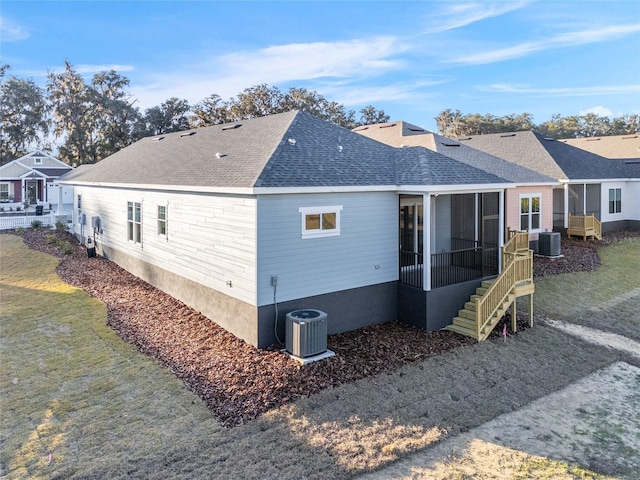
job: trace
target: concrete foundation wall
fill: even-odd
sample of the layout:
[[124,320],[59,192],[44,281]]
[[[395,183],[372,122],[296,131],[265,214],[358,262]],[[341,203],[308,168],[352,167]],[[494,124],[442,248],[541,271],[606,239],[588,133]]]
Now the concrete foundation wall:
[[[335,334],[353,330],[367,326],[397,320],[397,281],[384,283],[283,302],[277,304],[278,314],[277,330],[280,341],[285,341],[284,333],[287,313],[300,309],[316,309],[327,313],[328,334]],[[262,348],[276,343],[275,333],[275,318],[276,312],[275,305],[270,305],[259,307],[258,312],[259,334],[258,345]]]
[[190,280],[111,248],[98,246],[98,253],[114,262],[126,270],[198,311],[217,324],[245,341],[255,346],[259,346],[257,318],[257,311],[256,307]]

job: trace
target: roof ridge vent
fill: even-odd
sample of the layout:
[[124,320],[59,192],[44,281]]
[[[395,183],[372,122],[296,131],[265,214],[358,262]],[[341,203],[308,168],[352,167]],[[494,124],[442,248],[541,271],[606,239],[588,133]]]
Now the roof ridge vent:
[[242,124],[238,123],[235,124],[222,127],[223,132],[224,131],[227,130],[231,130],[236,129],[242,126]]
[[358,127],[352,130],[355,131],[363,131],[368,129],[370,127],[366,126],[361,126],[363,127]]
[[408,127],[408,130],[414,132],[424,132],[427,130],[419,128],[414,128]]
[[459,147],[460,145],[461,144],[456,142],[450,141],[441,141],[441,144],[445,146],[452,147]]
[[379,128],[388,128],[393,127],[397,125],[397,123],[391,123],[393,124],[380,125]]
[[510,133],[506,134],[501,134],[500,137],[502,138],[511,137],[515,137],[516,135],[516,133]]
[[555,141],[555,139],[551,137],[543,137],[543,140],[548,141]]
[[194,135],[198,132],[195,131],[188,131],[190,132],[185,132],[180,134],[180,137],[186,137]]
[[462,138],[458,138],[458,141],[465,141],[472,140],[472,137],[466,137]]
[[622,137],[622,140],[629,139],[639,138],[638,137],[638,135],[634,135],[630,136]]
[[155,137],[150,140],[155,142],[163,140],[165,137],[163,136],[159,136],[161,137]]
[[587,142],[594,141],[599,141],[602,139],[598,138],[587,138],[586,140]]

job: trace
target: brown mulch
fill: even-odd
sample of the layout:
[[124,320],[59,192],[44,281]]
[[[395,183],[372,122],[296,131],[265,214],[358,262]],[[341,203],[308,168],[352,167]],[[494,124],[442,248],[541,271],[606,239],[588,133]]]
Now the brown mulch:
[[[52,235],[52,230],[31,229],[14,233],[20,235],[29,247],[58,257],[61,261],[57,271],[62,279],[104,302],[108,310],[107,322],[119,336],[169,369],[203,400],[216,418],[227,427],[242,424],[275,407],[330,387],[380,373],[391,372],[402,366],[446,351],[475,343],[472,339],[447,331],[428,332],[395,322],[368,327],[351,332],[328,336],[328,348],[337,354],[323,361],[302,366],[279,352],[276,347],[260,350],[239,339],[196,311],[124,270],[114,263],[100,257],[88,258],[85,250],[72,235],[66,232],[54,233],[75,246],[71,254],[64,255],[54,243],[46,243],[45,235]],[[580,270],[592,270],[598,266],[597,246],[605,243],[562,240],[564,259],[549,260],[536,257],[534,268],[537,276]],[[527,328],[526,319],[519,318],[518,330]],[[501,323],[494,332],[494,336],[502,334]]]
[[603,240],[587,240],[563,237],[561,243],[561,257],[557,258],[549,258],[536,256],[534,260],[534,278],[538,278],[546,276],[564,273],[581,272],[588,272],[596,270],[601,264],[599,256],[597,252],[601,246],[610,244],[627,238],[640,237],[640,231],[621,230],[616,232],[611,232],[604,235]]

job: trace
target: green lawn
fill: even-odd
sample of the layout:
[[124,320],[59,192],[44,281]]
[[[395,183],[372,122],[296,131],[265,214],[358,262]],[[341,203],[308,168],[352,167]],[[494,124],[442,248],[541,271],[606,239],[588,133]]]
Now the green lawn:
[[620,334],[640,341],[640,238],[635,237],[598,249],[602,264],[595,272],[583,272],[544,277],[536,280],[536,292],[534,296],[535,312],[552,318]]
[[0,474],[12,478],[67,478],[91,465],[110,461],[127,468],[126,455],[135,447],[136,455],[144,455],[167,445],[166,430],[185,432],[194,425],[207,424],[214,430],[218,427],[204,406],[184,388],[179,380],[125,343],[105,324],[107,311],[104,305],[81,291],[61,282],[55,273],[57,259],[28,249],[19,237],[0,235],[0,258],[1,340],[2,370],[0,376],[1,400]]

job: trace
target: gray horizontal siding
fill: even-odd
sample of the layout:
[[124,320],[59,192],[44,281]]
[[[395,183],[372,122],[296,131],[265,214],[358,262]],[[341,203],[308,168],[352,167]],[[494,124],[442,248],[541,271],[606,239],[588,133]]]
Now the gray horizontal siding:
[[[398,262],[398,196],[388,192],[351,193],[262,196],[258,197],[258,306],[273,304],[273,288],[270,282],[271,275],[278,276],[277,301],[287,301],[397,280]],[[316,207],[341,205],[341,235],[333,237],[302,239],[300,207]]]

